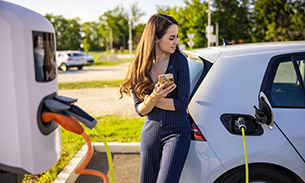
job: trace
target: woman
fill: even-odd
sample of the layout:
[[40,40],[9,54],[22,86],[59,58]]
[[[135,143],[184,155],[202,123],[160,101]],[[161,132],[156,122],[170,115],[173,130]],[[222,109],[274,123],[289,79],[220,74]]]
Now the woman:
[[[133,94],[135,110],[141,116],[146,116],[145,121],[141,135],[141,146],[140,183],[178,183],[184,164],[189,149],[191,128],[186,110],[188,105],[190,85],[189,73],[187,60],[179,50],[178,46],[179,42],[178,37],[178,23],[174,18],[163,14],[156,14],[151,17],[145,27],[134,58],[130,64],[126,77],[120,89],[121,97],[125,94]],[[172,73],[174,77],[174,84],[166,87],[167,82],[163,83],[158,82],[158,76],[167,73]]]

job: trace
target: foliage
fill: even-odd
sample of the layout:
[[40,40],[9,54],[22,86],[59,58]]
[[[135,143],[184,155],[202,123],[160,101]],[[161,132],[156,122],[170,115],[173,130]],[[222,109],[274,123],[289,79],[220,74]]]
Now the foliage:
[[[128,25],[128,14],[124,9],[122,6],[117,6],[114,10],[110,10],[106,12],[101,16],[99,17],[99,21],[108,31],[108,32],[112,31],[113,45],[113,47],[119,49],[120,47],[125,45],[127,40],[128,40],[128,32],[129,34]],[[107,40],[110,41],[110,32],[108,37],[107,35]]]
[[105,36],[103,36],[103,33],[106,32],[104,29],[105,28],[98,23],[93,21],[91,22],[86,22],[83,24],[82,25],[82,30],[84,34],[83,39],[83,48],[85,52],[87,52],[93,50],[103,50],[105,46],[106,40]]
[[242,43],[243,42],[250,42],[250,29],[251,31],[250,16],[249,8],[250,4],[247,0],[229,0],[231,1],[225,0],[214,0],[214,4],[213,5],[215,9],[212,19],[214,19],[213,23],[214,22],[218,22],[219,24],[219,37],[220,39],[224,38],[224,39]]
[[[97,125],[102,132],[108,142],[140,142],[140,135],[144,120],[143,118],[135,117],[120,117],[116,115],[107,115],[105,116],[101,116],[96,118],[98,121]],[[22,183],[42,182],[49,183],[53,182],[56,177],[60,172],[68,163],[74,156],[77,152],[85,143],[84,139],[80,136],[62,129],[61,131],[62,137],[62,153],[60,158],[58,162],[49,170],[41,174],[37,175],[33,175],[27,174],[24,179]],[[85,128],[85,131],[89,136],[92,142],[101,142],[100,138],[98,134],[94,129],[92,130]]]
[[305,2],[301,0],[275,0],[271,1],[267,0],[255,0],[254,3],[254,10],[253,14],[255,22],[253,29],[252,40],[256,42],[259,41],[281,41],[298,40],[305,39],[305,34],[304,30],[305,26]]
[[57,16],[50,14],[46,14],[46,16],[53,25],[54,29],[55,29],[56,43],[57,50],[79,50],[82,42],[81,34],[81,30],[80,19],[78,18],[70,19],[66,19],[62,16],[61,15]]
[[[218,21],[219,29],[219,39],[223,38],[237,43],[250,42],[302,40],[305,39],[305,0],[211,0],[211,25],[215,26]],[[75,50],[84,49],[86,52],[94,50],[109,50],[111,29],[112,33],[113,48],[118,49],[122,47],[126,50],[129,37],[129,21],[131,18],[133,45],[134,49],[140,38],[145,25],[139,21],[141,17],[146,14],[137,6],[139,5],[135,3],[130,6],[130,9],[126,10],[122,6],[118,6],[111,10],[105,12],[100,16],[98,21],[87,22],[80,24],[79,18],[70,19],[66,19],[60,15],[56,16],[48,13],[46,16],[54,26],[55,30],[58,50],[66,50],[64,49]],[[191,33],[195,34],[194,40],[194,48],[203,47],[207,45],[206,32],[206,28],[208,20],[208,4],[207,0],[184,0],[185,5],[181,7],[175,7],[171,8],[164,6],[157,6],[158,13],[163,13],[174,17],[179,23],[179,33],[180,43],[188,46],[187,42],[190,41],[186,34]]]
[[161,13],[166,14],[172,16],[178,21],[179,25],[179,35],[180,44],[185,44],[186,46],[189,39],[187,36],[188,33],[192,33],[195,35],[193,40],[194,42],[194,48],[204,47],[206,44],[207,40],[205,36],[206,32],[205,33],[205,28],[207,25],[207,21],[208,17],[207,12],[208,6],[206,2],[202,2],[199,0],[191,0],[191,2],[187,1],[185,1],[186,5],[186,7],[182,8],[183,7],[177,8],[178,7],[171,8],[158,6],[158,13]]

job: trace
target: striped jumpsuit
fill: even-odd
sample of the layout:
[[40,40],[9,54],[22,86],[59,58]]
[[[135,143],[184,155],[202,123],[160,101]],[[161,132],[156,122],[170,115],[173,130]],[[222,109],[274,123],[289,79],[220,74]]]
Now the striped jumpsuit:
[[[140,183],[178,183],[186,159],[190,144],[191,127],[188,116],[186,111],[189,101],[190,85],[189,72],[187,60],[182,53],[177,52],[170,55],[169,63],[167,68],[166,73],[173,73],[174,77],[174,81],[177,86],[175,90],[166,96],[168,98],[173,98],[175,109],[175,111],[164,110],[156,107],[153,108],[151,112],[146,115],[144,124],[141,135],[141,145],[140,168]],[[138,110],[138,106],[141,102],[136,96],[134,92],[133,94],[135,109],[138,115],[142,116]]]

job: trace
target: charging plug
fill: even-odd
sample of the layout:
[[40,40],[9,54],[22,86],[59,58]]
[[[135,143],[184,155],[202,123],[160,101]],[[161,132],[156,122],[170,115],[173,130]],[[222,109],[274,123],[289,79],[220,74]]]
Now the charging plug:
[[235,125],[239,128],[240,132],[242,129],[243,127],[246,132],[247,129],[246,122],[244,117],[240,117],[235,121]]

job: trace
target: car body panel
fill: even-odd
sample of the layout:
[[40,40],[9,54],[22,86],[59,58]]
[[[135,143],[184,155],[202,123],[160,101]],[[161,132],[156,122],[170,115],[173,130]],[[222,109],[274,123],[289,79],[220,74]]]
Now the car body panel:
[[184,168],[182,174],[180,181],[180,183],[183,183],[198,182],[198,180],[204,180],[207,182],[211,182],[217,178],[217,176],[209,176],[207,175],[211,175],[210,172],[216,172],[212,174],[214,175],[222,174],[225,170],[223,166],[218,159],[215,154],[210,147],[207,142],[197,141],[192,141],[190,146],[190,150],[187,159],[185,167],[191,167],[189,168]]
[[302,157],[304,162],[305,154],[305,137],[304,135],[305,131],[304,127],[305,117],[305,109],[300,109],[292,108],[288,109],[282,108],[273,108],[274,117],[274,121],[276,122],[283,132],[291,142],[297,150]]
[[[206,169],[205,172],[197,171],[196,177],[201,177],[196,181],[213,182],[218,177],[229,170],[244,164],[244,155],[242,137],[238,135],[233,135],[225,128],[220,119],[220,116],[225,113],[244,114],[254,116],[255,112],[253,105],[258,106],[258,97],[266,69],[271,58],[278,55],[305,51],[305,41],[299,41],[296,42],[264,43],[217,47],[213,48],[220,51],[213,51],[219,55],[212,57],[206,57],[205,52],[212,49],[202,49],[194,50],[193,55],[197,55],[205,59],[209,59],[214,63],[197,90],[190,102],[188,109],[190,114],[207,140],[208,148],[204,145],[197,144],[196,147],[191,146],[190,150],[181,179],[181,181],[186,182],[186,177],[193,177],[188,175],[195,171],[195,167],[200,167],[204,164],[210,164],[210,157],[205,157],[199,161],[198,149],[202,149],[210,148],[208,155],[212,157],[217,157],[224,168],[222,172],[217,169]],[[293,128],[289,123],[280,121],[294,120],[286,116],[284,109],[274,109],[274,122],[279,122],[279,127],[287,130],[280,129],[275,125],[272,131],[265,125],[263,125],[264,134],[260,136],[246,136],[248,152],[249,163],[268,163],[284,167],[290,170],[300,177],[305,181],[305,163],[281,131],[282,130],[288,134],[296,132],[291,136],[299,151],[304,152],[304,124],[300,121],[295,124]],[[298,119],[304,119],[304,115],[295,111]],[[296,130],[297,127],[303,127]],[[215,167],[219,166],[217,162]],[[304,112],[304,109],[299,110]]]

